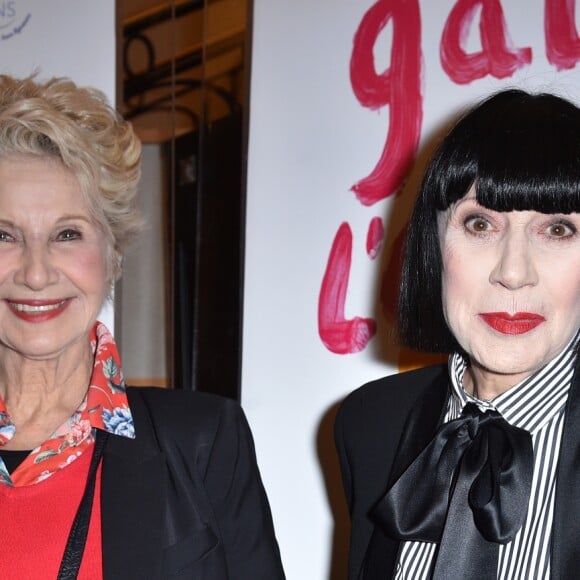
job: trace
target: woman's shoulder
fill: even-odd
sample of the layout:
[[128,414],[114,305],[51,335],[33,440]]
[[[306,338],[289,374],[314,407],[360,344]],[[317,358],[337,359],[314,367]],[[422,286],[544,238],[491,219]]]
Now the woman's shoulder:
[[368,382],[350,393],[342,402],[341,408],[346,410],[355,412],[362,408],[374,408],[383,404],[389,405],[411,403],[427,388],[436,381],[447,375],[447,368],[445,364],[439,364],[420,368],[387,376]]
[[399,437],[410,411],[427,391],[440,385],[446,389],[447,366],[442,364],[422,368],[388,376],[372,381],[353,391],[340,403],[334,426],[336,440],[343,440],[345,445],[366,447],[370,444],[376,445],[378,440],[385,441],[398,441]]
[[199,391],[195,391],[154,387],[127,387],[127,394],[130,408],[136,422],[136,429],[145,422],[152,423],[156,430],[171,431],[177,438],[181,435],[190,438],[196,434],[215,434],[217,430],[245,422],[244,414],[238,402],[229,398]]
[[157,387],[153,386],[138,387],[128,386],[127,391],[129,399],[136,396],[153,401],[158,405],[162,407],[178,407],[184,405],[188,407],[211,410],[232,406],[236,407],[240,404],[232,399],[219,395],[200,391]]

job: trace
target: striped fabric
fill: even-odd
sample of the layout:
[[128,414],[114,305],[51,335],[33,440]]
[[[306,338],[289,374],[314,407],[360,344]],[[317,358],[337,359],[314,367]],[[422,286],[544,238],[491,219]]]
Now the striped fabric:
[[[462,381],[467,363],[458,353],[449,358],[449,372],[452,389],[445,418],[446,422],[458,418],[466,402],[475,402],[481,410],[496,409],[510,424],[528,430],[532,436],[534,452],[534,471],[531,493],[525,523],[513,541],[505,545],[500,545],[497,578],[503,580],[519,578],[534,579],[549,579],[550,559],[549,549],[553,515],[556,474],[565,408],[574,370],[577,344],[580,339],[578,334],[564,351],[536,373],[496,398],[491,403],[474,398],[463,390]],[[422,542],[404,542],[401,547],[395,576],[396,580],[427,580],[430,576],[437,544]]]

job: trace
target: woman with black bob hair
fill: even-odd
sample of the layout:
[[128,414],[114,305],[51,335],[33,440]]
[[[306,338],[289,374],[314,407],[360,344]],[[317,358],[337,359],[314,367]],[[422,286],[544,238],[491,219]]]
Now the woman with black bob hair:
[[340,407],[335,426],[335,437],[352,524],[348,578],[452,579],[531,578],[576,578],[580,552],[580,468],[574,459],[580,451],[580,377],[578,359],[580,316],[580,111],[573,103],[552,94],[533,94],[513,89],[494,94],[464,115],[440,143],[425,173],[408,230],[399,301],[398,328],[401,344],[420,351],[449,354],[448,364],[433,366],[376,380],[351,393]]

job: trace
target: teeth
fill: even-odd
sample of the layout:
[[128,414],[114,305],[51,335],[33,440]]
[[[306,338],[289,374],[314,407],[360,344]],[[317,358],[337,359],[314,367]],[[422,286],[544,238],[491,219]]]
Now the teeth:
[[29,305],[21,303],[10,303],[14,308],[19,311],[29,313],[39,313],[53,310],[57,309],[63,305],[64,301],[58,303],[45,305]]

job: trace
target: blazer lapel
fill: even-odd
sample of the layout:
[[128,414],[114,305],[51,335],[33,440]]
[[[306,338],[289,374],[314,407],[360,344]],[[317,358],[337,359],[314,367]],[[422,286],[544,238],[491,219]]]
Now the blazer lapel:
[[144,578],[161,578],[163,557],[162,550],[164,545],[163,530],[165,483],[165,465],[146,411],[140,397],[130,397],[130,404],[136,427],[136,439],[117,436],[110,436],[103,457],[101,498],[103,558],[104,578],[109,579]]
[[576,368],[569,395],[566,410],[557,475],[551,553],[551,578],[555,580],[572,580],[578,578],[578,565],[580,561],[580,408],[580,357],[576,364]]
[[441,375],[434,381],[426,387],[411,411],[405,425],[394,461],[389,482],[389,488],[431,441],[444,418],[449,390],[447,373]]
[[[390,487],[428,444],[433,437],[444,416],[448,394],[448,381],[446,373],[442,373],[438,378],[427,386],[417,400],[406,422],[394,461],[388,485]],[[359,579],[364,580],[384,580],[389,577],[388,572],[394,570],[400,543],[385,535],[380,526],[380,521],[377,520],[365,557]]]

